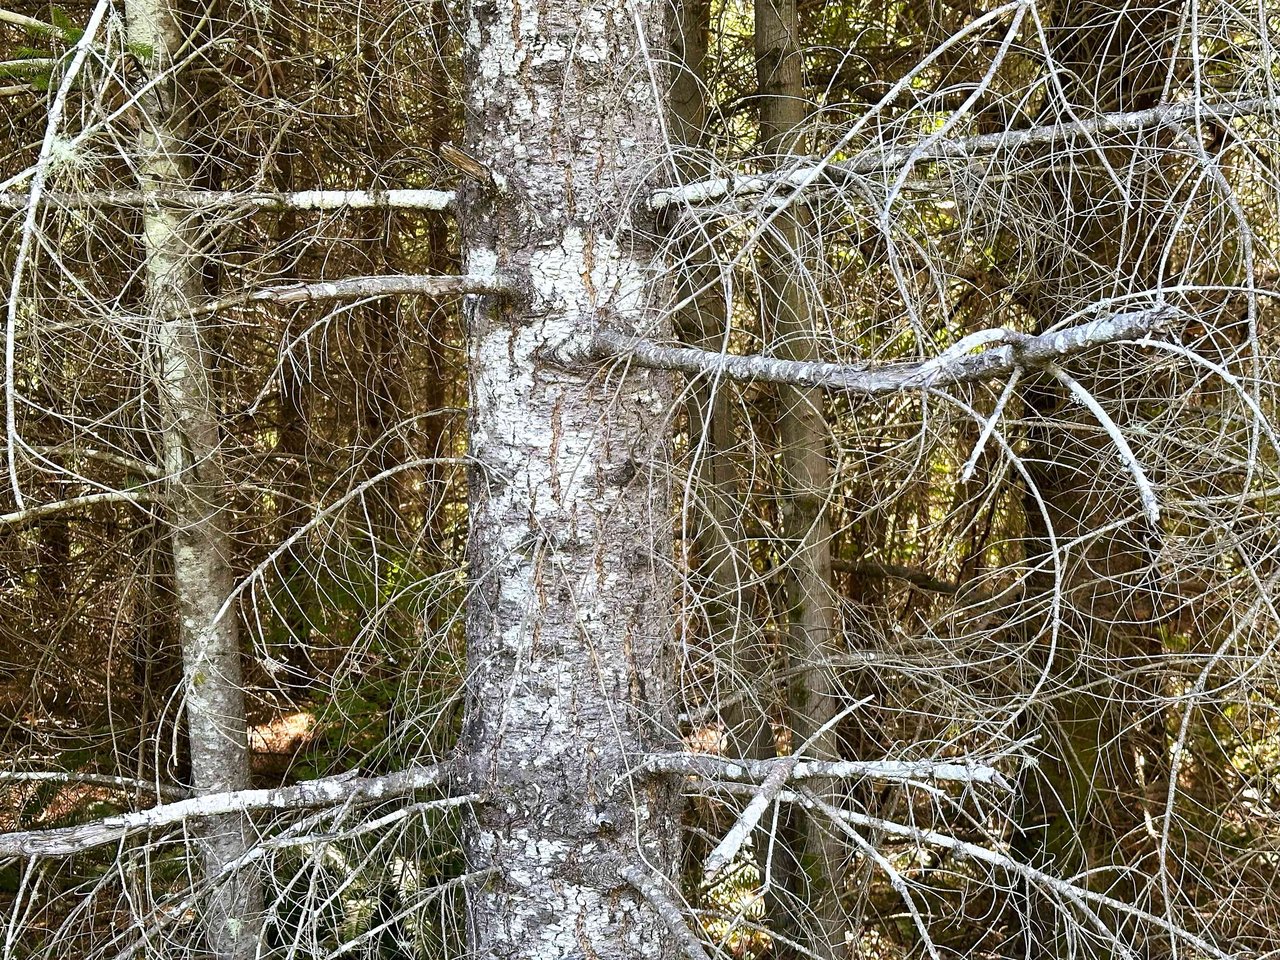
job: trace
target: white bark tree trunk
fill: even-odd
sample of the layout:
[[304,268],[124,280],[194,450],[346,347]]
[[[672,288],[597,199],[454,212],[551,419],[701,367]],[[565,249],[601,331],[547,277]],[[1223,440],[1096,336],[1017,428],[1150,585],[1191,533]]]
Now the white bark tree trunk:
[[641,369],[604,376],[579,361],[589,354],[593,325],[666,332],[653,307],[660,263],[632,211],[644,208],[641,178],[662,155],[660,78],[646,51],[662,49],[664,5],[653,0],[524,4],[514,0],[471,0],[466,29],[468,149],[493,171],[495,190],[469,186],[459,201],[467,274],[502,273],[519,289],[513,297],[481,296],[469,304],[472,484],[470,561],[474,583],[467,628],[469,690],[461,749],[473,790],[487,797],[468,817],[466,851],[472,869],[498,871],[470,900],[470,956],[503,960],[665,958],[676,951],[677,936],[620,874],[635,869],[666,886],[676,870],[679,829],[678,802],[670,787],[635,770],[642,752],[674,743],[671,700],[676,661],[669,572],[672,562],[665,436],[673,400],[667,374]]
[[[233,613],[218,620],[216,614],[234,587],[229,540],[224,524],[225,491],[220,462],[216,404],[208,363],[207,334],[189,310],[202,294],[196,239],[189,214],[154,205],[142,216],[147,304],[154,317],[155,384],[161,417],[163,469],[167,480],[167,519],[171,528],[174,584],[184,669],[184,694],[194,793],[201,795],[248,788],[249,769],[237,622]],[[184,154],[188,105],[179,77],[167,73],[185,38],[175,10],[164,0],[125,0],[129,43],[151,51],[148,78],[164,77],[139,98],[142,121],[136,160],[141,191],[191,190],[191,171]],[[248,872],[221,877],[224,867],[248,851],[249,820],[243,813],[233,813],[203,821],[197,828],[205,876],[213,887],[203,908],[208,950],[218,960],[245,960],[256,955],[258,887]]]

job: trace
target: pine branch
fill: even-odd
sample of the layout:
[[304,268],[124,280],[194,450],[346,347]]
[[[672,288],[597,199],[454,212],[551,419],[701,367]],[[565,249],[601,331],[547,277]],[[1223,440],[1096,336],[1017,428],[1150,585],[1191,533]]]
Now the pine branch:
[[7,23],[23,30],[33,37],[46,36],[55,38],[70,43],[74,43],[80,38],[75,30],[50,23],[13,11],[0,8],[0,23]]
[[[934,358],[921,362],[868,365],[786,360],[760,355],[739,356],[687,347],[671,347],[605,329],[596,331],[590,353],[595,360],[622,360],[651,368],[682,372],[693,376],[716,375],[743,382],[770,382],[874,396],[937,388],[1007,376],[1016,371],[1044,368],[1075,355],[1107,344],[1142,339],[1166,323],[1174,313],[1168,306],[1115,315],[1035,336],[998,328],[973,334]],[[969,352],[977,345],[979,352]]]

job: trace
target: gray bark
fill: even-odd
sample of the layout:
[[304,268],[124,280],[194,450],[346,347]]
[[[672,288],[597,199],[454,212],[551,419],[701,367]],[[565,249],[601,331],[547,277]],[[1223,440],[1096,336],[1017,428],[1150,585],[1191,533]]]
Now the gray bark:
[[469,898],[469,955],[503,960],[665,958],[679,951],[679,937],[621,872],[634,865],[671,895],[679,828],[676,792],[655,778],[634,779],[644,752],[674,744],[671,700],[677,663],[673,625],[666,435],[673,399],[667,374],[646,370],[606,379],[556,358],[586,354],[597,321],[631,331],[651,321],[659,263],[645,235],[654,225],[626,220],[645,172],[662,153],[660,87],[650,73],[647,51],[662,49],[664,4],[649,0],[523,5],[504,0],[471,0],[465,27],[467,150],[491,169],[490,184],[469,183],[459,197],[466,273],[502,274],[520,290],[517,298],[472,297],[469,303],[470,451],[475,465],[470,496],[472,594],[467,618],[468,686],[461,750],[473,791],[488,797],[467,815],[465,849],[470,869],[495,871]]
[[[781,494],[783,531],[789,555],[786,572],[786,639],[790,664],[787,700],[792,752],[804,748],[811,759],[838,760],[838,744],[832,722],[841,704],[831,668],[837,637],[835,596],[832,588],[831,523],[826,501],[831,481],[823,396],[818,388],[784,386],[780,391]],[[802,153],[806,106],[796,0],[756,0],[754,7],[756,72],[760,94],[760,138],[763,151],[784,155]],[[818,355],[816,320],[804,282],[804,241],[813,226],[806,206],[795,205],[778,213],[764,241],[759,281],[764,310],[788,359],[811,363]],[[844,846],[819,819],[794,811],[795,852],[808,876],[813,924],[807,942],[815,955],[829,959],[844,954],[845,919],[839,898],[843,882]],[[831,786],[814,788],[829,793]]]
[[[196,796],[246,789],[250,784],[237,619],[232,611],[220,619],[216,616],[234,584],[225,520],[224,481],[220,467],[218,426],[204,331],[188,310],[202,294],[195,235],[188,215],[153,206],[142,215],[147,305],[154,319],[155,382],[161,420],[161,444],[173,554],[173,572],[184,672],[184,700],[190,745],[192,786]],[[179,77],[172,74],[151,86],[138,100],[143,118],[136,161],[141,191],[190,190],[192,177],[184,151],[189,104]],[[259,885],[244,871],[214,885],[203,908],[208,948],[216,960],[242,960],[256,954]],[[154,52],[148,67],[150,77],[164,76],[185,39],[176,11],[164,0],[126,0],[129,42]],[[206,877],[213,878],[248,850],[250,823],[245,813],[235,812],[209,819],[196,831]]]
[[[768,690],[769,655],[762,632],[751,615],[754,590],[743,582],[751,579],[738,488],[740,470],[732,452],[735,443],[734,410],[729,384],[714,376],[691,385],[688,405],[689,443],[700,482],[692,520],[698,567],[698,598],[710,648],[728,675],[727,690],[744,692],[745,696],[732,696],[721,712],[729,754],[761,759],[774,754]],[[706,108],[705,66],[711,10],[709,0],[685,0],[674,5],[672,46],[675,74],[668,97],[673,134],[684,145],[693,149],[703,145]],[[715,226],[700,227],[679,244],[680,274],[675,297],[683,305],[674,320],[678,335],[711,352],[723,348],[728,327],[727,305],[718,284],[720,268],[710,239]],[[699,175],[699,151],[694,149],[676,162],[679,175],[686,180]]]

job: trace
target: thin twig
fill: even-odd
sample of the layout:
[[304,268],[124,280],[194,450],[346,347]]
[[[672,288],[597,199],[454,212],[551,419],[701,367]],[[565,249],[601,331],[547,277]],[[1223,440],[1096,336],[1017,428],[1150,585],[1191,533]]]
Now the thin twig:
[[1065,385],[1076,399],[1089,410],[1113,442],[1122,461],[1132,475],[1139,492],[1146,516],[1153,527],[1158,527],[1160,516],[1159,502],[1154,490],[1141,464],[1118,426],[1093,395],[1076,380],[1058,366],[1050,364],[1049,369],[1056,378]]

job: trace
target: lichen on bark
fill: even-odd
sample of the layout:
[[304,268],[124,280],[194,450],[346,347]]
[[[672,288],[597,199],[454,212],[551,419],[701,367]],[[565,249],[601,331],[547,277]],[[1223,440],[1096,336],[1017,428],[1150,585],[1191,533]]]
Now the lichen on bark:
[[511,277],[519,293],[511,297],[474,297],[467,307],[470,362],[471,531],[469,558],[474,586],[468,614],[468,699],[461,748],[474,789],[488,799],[469,814],[466,846],[471,868],[499,871],[470,898],[470,948],[480,957],[658,958],[675,955],[674,937],[619,872],[633,863],[647,864],[666,880],[677,861],[678,809],[673,789],[636,771],[643,752],[674,743],[671,701],[675,668],[666,436],[673,400],[667,373],[642,370],[607,376],[562,358],[587,352],[597,324],[662,335],[660,264],[641,224],[631,222],[646,171],[663,153],[659,93],[644,52],[662,36],[663,8],[659,3],[568,2],[526,5],[514,0],[473,0],[466,33],[468,151],[493,169],[498,190],[469,185],[459,199],[467,274]]

